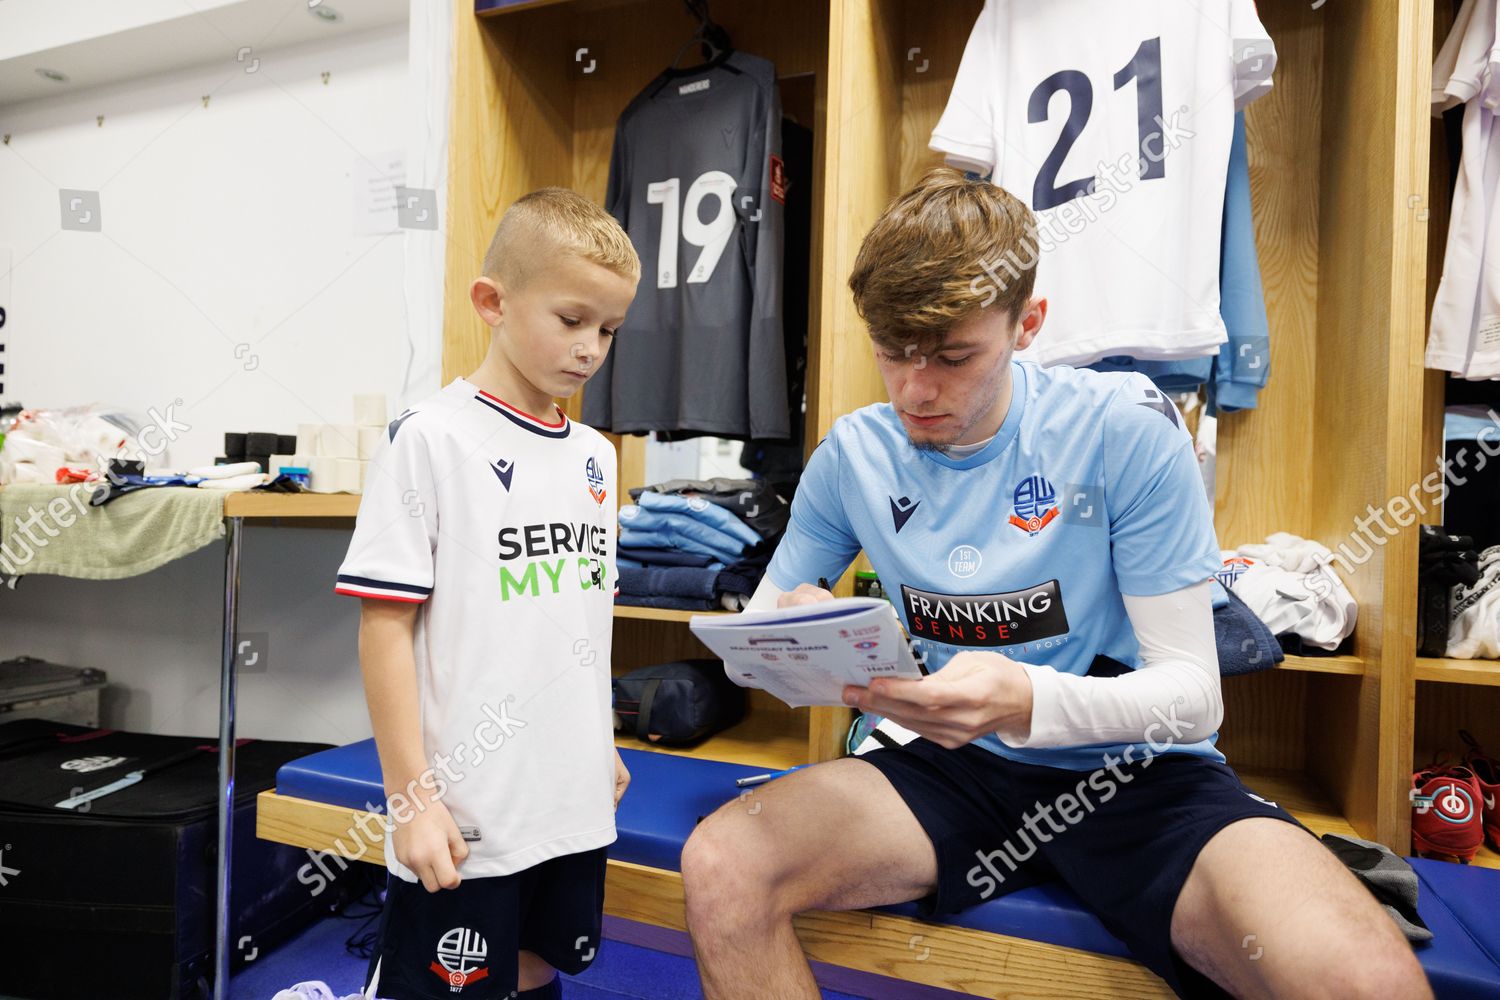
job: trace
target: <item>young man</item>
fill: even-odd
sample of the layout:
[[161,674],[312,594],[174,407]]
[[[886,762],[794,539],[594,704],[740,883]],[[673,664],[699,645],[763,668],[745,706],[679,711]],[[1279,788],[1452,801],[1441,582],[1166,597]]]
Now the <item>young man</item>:
[[610,664],[616,528],[615,452],[602,434],[569,420],[552,400],[570,396],[596,371],[633,298],[640,272],[633,245],[611,216],[575,192],[550,187],[527,195],[506,210],[470,293],[473,307],[492,331],[487,356],[477,369],[396,418],[368,476],[353,537],[335,589],[363,599],[359,640],[362,671],[394,829],[387,843],[388,890],[366,996],[395,1000],[460,996],[466,1000],[561,997],[555,969],[576,973],[588,965],[599,943],[606,846],[616,838],[613,811],[629,779],[612,741]]
[[1208,581],[1220,561],[1192,444],[1174,407],[1143,376],[1040,367],[1011,359],[1041,333],[1048,303],[1032,297],[1035,225],[1029,209],[1002,189],[940,167],[895,201],[864,239],[850,283],[891,399],[840,418],[810,460],[793,502],[791,523],[751,607],[829,599],[808,581],[837,578],[863,548],[924,656],[930,676],[845,689],[846,702],[895,722],[911,741],[801,770],[760,789],[754,811],[729,804],[699,826],[682,855],[688,921],[708,998],[818,996],[790,918],[807,909],[851,909],[918,899],[924,914],[951,913],[1040,880],[1062,879],[1181,996],[1431,996],[1408,944],[1371,896],[1290,814],[1243,787],[1214,745],[1222,710]]

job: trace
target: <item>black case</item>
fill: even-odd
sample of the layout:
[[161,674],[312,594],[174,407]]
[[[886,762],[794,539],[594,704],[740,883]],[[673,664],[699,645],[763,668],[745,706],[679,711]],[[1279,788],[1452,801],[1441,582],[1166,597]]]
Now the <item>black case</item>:
[[[32,719],[0,725],[0,917],[0,994],[36,1000],[109,997],[190,1000],[208,996],[213,973],[217,836],[217,738],[177,737],[96,729]],[[325,880],[305,849],[260,840],[255,837],[255,795],[271,786],[282,763],[328,748],[328,744],[242,740],[237,743],[231,881],[231,956],[235,969],[331,909],[356,880],[332,858],[323,863],[339,879]],[[54,805],[78,791],[99,788],[139,768],[146,771],[142,781],[71,811]]]

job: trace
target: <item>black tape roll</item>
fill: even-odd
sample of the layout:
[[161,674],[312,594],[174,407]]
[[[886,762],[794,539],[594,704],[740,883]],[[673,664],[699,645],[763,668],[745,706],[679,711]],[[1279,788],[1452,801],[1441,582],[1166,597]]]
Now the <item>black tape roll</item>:
[[244,452],[249,460],[254,460],[256,456],[264,457],[277,452],[279,440],[279,435],[273,433],[257,432],[251,432],[246,435],[246,443]]

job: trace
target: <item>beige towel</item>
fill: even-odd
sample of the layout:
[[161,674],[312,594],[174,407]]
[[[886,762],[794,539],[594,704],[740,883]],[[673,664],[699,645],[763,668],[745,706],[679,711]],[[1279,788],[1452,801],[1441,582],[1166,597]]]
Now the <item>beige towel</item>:
[[118,579],[146,573],[224,537],[224,492],[187,487],[157,487],[126,494],[101,507],[89,507],[89,485],[16,485],[0,488],[0,575],[48,574],[96,580]]

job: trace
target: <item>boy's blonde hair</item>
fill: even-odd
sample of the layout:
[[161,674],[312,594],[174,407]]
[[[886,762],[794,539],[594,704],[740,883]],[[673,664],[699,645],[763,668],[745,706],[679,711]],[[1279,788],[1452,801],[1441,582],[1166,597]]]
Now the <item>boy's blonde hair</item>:
[[877,346],[895,353],[936,353],[947,330],[977,310],[992,305],[1004,309],[1015,323],[1032,296],[1037,254],[1036,219],[1023,202],[987,180],[971,180],[949,166],[930,170],[916,185],[895,199],[864,237],[849,280],[857,310]]
[[634,282],[640,278],[640,261],[628,236],[610,213],[578,193],[562,187],[546,187],[520,197],[507,209],[497,226],[483,263],[483,274],[500,282],[508,294],[522,290],[539,271],[564,255],[594,262]]

